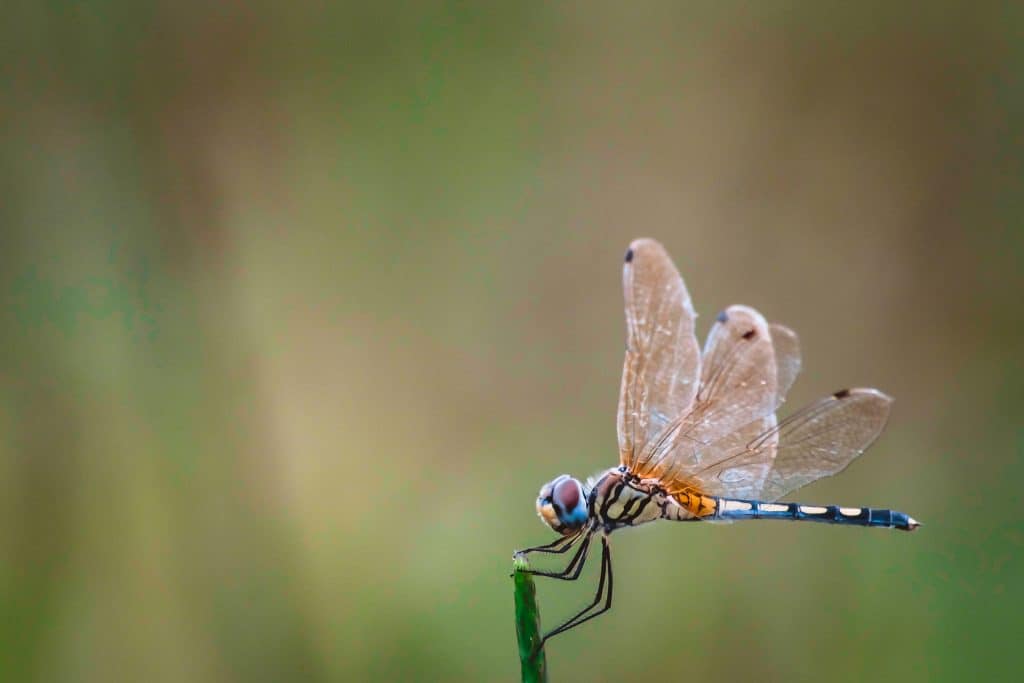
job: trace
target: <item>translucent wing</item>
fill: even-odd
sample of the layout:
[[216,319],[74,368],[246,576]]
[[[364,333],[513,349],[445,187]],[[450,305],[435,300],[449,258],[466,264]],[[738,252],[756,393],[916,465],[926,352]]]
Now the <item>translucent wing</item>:
[[777,374],[777,392],[776,409],[783,403],[801,368],[801,356],[798,337],[794,331],[780,324],[773,323],[769,327],[774,349]]
[[890,412],[892,399],[876,389],[862,388],[841,391],[816,403],[784,420],[777,427],[779,445],[773,466],[760,493],[762,499],[772,501],[821,478],[833,475],[843,470],[875,441],[884,428]]
[[[682,488],[692,488],[711,495],[727,496],[739,498],[752,498],[758,495],[772,467],[778,441],[776,416],[774,411],[763,417],[752,421],[704,448],[702,455],[703,468],[684,477],[685,484]],[[798,338],[792,330],[781,325],[773,324],[769,326],[774,349],[777,378],[777,390],[774,404],[776,409],[782,404],[800,369],[801,361]],[[734,458],[735,454],[743,452],[748,443],[762,436],[760,448],[740,463]]]
[[683,281],[667,253],[659,243],[650,239],[639,239],[632,242],[626,254],[623,276],[627,330],[627,343],[620,394],[617,423],[621,463],[635,472],[643,455],[669,422],[688,411],[696,394],[700,365],[700,353],[694,332],[695,312]]
[[750,423],[773,414],[777,399],[777,377],[774,347],[767,323],[756,310],[743,306],[732,306],[721,313],[710,331],[703,356],[700,388],[690,411],[683,414],[659,437],[642,471],[634,471],[637,475],[657,477],[665,488],[671,489],[676,481],[688,480],[690,476],[712,464],[706,457],[715,453],[707,447]]
[[[730,454],[684,480],[685,487],[676,482],[674,487],[680,490],[694,490],[710,495],[734,498],[749,499],[757,498],[771,470],[777,449],[776,419],[774,415],[759,421],[751,423],[719,441],[721,452]],[[755,451],[747,452],[745,444],[764,435],[764,441]],[[742,453],[744,457],[734,458],[736,453]]]
[[[841,391],[809,405],[758,436],[736,450],[733,455],[710,468],[695,474],[690,486],[714,495],[775,501],[790,492],[819,479],[840,472],[869,447],[881,432],[888,418],[892,399],[875,389],[853,389]],[[746,481],[742,474],[766,463],[772,463],[762,485],[758,488]]]

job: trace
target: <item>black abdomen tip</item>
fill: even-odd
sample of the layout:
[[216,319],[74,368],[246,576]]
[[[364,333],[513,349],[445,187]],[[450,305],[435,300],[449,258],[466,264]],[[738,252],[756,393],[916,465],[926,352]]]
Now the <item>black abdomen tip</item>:
[[624,259],[626,263],[630,263],[633,259],[634,255],[632,248],[630,248],[626,251]]
[[851,394],[849,389],[843,389],[834,393],[833,395],[835,399],[842,399],[847,397]]

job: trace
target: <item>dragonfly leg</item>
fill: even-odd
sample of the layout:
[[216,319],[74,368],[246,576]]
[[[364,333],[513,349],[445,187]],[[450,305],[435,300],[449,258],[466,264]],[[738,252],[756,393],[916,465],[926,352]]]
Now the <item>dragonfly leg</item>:
[[592,533],[586,533],[583,537],[583,541],[569,563],[564,570],[557,572],[550,572],[542,570],[524,569],[520,569],[520,571],[534,575],[565,580],[576,580],[579,576],[586,561],[589,547],[592,537]]
[[[561,625],[545,635],[537,647],[537,651],[550,638],[576,627],[610,609],[612,601],[613,585],[613,578],[609,547],[607,537],[602,536],[602,561],[600,578],[597,592],[592,603]],[[599,605],[604,596],[604,604],[599,610],[586,614]],[[604,591],[607,580],[607,592]]]
[[551,543],[521,550],[515,551],[514,555],[524,555],[535,552],[559,554],[568,551],[579,538],[579,533],[567,536],[562,536]]

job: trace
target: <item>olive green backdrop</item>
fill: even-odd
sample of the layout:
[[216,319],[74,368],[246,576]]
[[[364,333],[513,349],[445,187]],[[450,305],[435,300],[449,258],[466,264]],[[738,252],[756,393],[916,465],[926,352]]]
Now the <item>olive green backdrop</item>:
[[[513,549],[552,538],[533,513],[538,486],[563,471],[584,477],[617,463],[614,419],[624,338],[619,259],[632,237],[655,236],[672,252],[694,298],[702,336],[719,308],[746,302],[801,334],[805,365],[786,410],[846,386],[877,386],[897,398],[886,435],[844,474],[799,492],[802,502],[897,507],[924,521],[918,534],[771,523],[657,526],[613,537],[617,601],[611,613],[550,644],[551,680],[1010,680],[1019,669],[1024,585],[1024,527],[1021,516],[1024,304],[1023,14],[1008,3],[727,3],[239,3],[11,2],[0,26],[0,677],[6,681],[510,681],[518,676],[509,574]],[[547,626],[587,601],[592,585],[539,585]]]

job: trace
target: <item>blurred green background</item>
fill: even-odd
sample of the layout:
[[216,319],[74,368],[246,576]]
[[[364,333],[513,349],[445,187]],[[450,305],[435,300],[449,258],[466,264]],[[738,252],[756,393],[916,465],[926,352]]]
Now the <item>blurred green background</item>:
[[[552,642],[548,650],[552,681],[709,677],[719,680],[1008,680],[1021,671],[1018,640],[1024,620],[1024,527],[1021,516],[1024,304],[1024,136],[1024,16],[1009,3],[935,2],[893,10],[888,3],[344,3],[40,2],[4,6],[0,97],[0,679],[7,681],[516,680],[510,570],[512,550],[552,539],[533,512],[538,486],[563,471],[584,477],[617,463],[614,419],[624,336],[619,261],[628,241],[643,234],[663,240],[689,284],[703,334],[719,308],[746,302],[801,334],[805,365],[787,409],[846,386],[879,386],[897,399],[885,436],[845,474],[799,492],[802,502],[897,507],[926,523],[918,534],[780,524],[660,525],[614,536],[616,603],[610,614]],[[585,603],[594,585],[539,585],[547,627]]]

